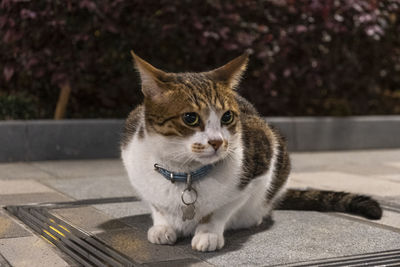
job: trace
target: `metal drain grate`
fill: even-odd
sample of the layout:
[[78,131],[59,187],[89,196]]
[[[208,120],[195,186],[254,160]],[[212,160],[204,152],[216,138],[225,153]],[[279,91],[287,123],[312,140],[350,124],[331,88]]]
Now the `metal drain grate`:
[[34,205],[10,206],[4,207],[40,235],[46,241],[56,246],[62,251],[81,264],[85,266],[132,266],[136,264],[133,261],[124,255],[118,252],[93,236],[81,229],[79,229],[49,213],[49,209],[69,208],[79,206],[95,204],[104,204],[126,202],[139,201],[134,197],[126,197],[122,198],[92,199],[87,200],[68,202],[50,203]]
[[352,267],[365,266],[388,266],[386,267],[400,266],[400,248],[395,250],[391,250],[379,252],[354,255],[334,258],[321,259],[317,260],[288,264],[282,266],[298,267],[313,266],[329,267],[346,266]]

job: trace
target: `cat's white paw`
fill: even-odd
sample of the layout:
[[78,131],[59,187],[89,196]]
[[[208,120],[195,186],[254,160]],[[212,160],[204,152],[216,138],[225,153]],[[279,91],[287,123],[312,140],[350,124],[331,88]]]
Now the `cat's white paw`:
[[171,245],[175,243],[177,238],[176,232],[172,229],[172,227],[165,225],[153,225],[148,231],[148,239],[151,243],[158,244],[169,244]]
[[219,235],[214,233],[197,233],[193,238],[191,243],[192,247],[192,249],[204,252],[209,251],[214,251],[217,249],[221,249],[224,245],[224,239],[223,235]]

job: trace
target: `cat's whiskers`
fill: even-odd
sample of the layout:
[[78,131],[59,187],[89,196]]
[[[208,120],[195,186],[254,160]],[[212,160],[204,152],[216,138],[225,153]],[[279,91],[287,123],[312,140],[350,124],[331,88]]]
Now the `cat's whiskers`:
[[235,154],[238,147],[238,146],[235,142],[231,142],[226,151],[225,159],[235,160]]
[[224,159],[234,160],[234,158],[232,153],[227,153]]
[[174,144],[183,145],[186,143],[182,140],[183,141],[179,140],[170,140],[166,141],[170,144]]
[[188,155],[189,154],[185,151],[178,151],[176,152],[172,152],[172,153],[168,155],[168,157],[171,161],[178,160],[183,159],[181,158],[186,158]]
[[182,168],[182,167],[187,165],[190,161],[193,161],[195,159],[194,156],[189,154],[186,160],[184,161],[180,164],[180,168]]

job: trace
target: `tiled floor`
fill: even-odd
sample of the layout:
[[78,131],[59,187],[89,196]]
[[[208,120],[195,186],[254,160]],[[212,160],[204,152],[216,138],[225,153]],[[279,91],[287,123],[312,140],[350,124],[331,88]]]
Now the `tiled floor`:
[[[189,239],[180,240],[175,246],[157,246],[146,242],[146,231],[151,223],[147,206],[140,201],[126,203],[98,205],[54,210],[54,214],[87,231],[130,257],[137,263],[145,263],[154,266],[172,266],[192,264],[196,266],[208,266],[269,265],[396,249],[400,250],[400,150],[373,150],[363,151],[311,153],[296,153],[292,155],[293,169],[290,186],[303,188],[307,187],[334,190],[342,190],[373,195],[381,201],[385,210],[383,218],[378,221],[368,221],[355,216],[333,213],[328,213],[289,211],[274,211],[274,222],[266,222],[257,228],[226,233],[226,246],[223,250],[212,253],[199,253],[191,251]],[[0,206],[34,203],[68,201],[76,199],[134,196],[135,192],[130,186],[120,160],[53,161],[28,163],[12,163],[0,164]],[[73,261],[3,209],[0,213],[0,265],[25,266],[56,266],[75,265]]]

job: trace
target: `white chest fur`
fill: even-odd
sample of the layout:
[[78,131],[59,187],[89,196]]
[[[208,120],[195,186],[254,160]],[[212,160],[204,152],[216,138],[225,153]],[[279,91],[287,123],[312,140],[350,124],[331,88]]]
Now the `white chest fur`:
[[176,166],[176,164],[168,160],[168,147],[163,147],[165,142],[156,136],[152,137],[146,136],[146,139],[139,139],[135,136],[128,145],[122,150],[122,158],[128,174],[131,183],[143,200],[151,205],[164,211],[164,215],[171,224],[175,226],[176,230],[184,234],[189,234],[193,231],[199,220],[213,211],[238,198],[246,192],[239,190],[238,186],[242,168],[242,160],[243,154],[242,147],[238,146],[235,151],[231,156],[215,165],[208,175],[200,180],[193,183],[193,186],[198,193],[198,198],[195,204],[196,213],[193,220],[182,222],[182,205],[181,196],[182,192],[187,184],[179,182],[172,183],[166,179],[154,169],[154,164],[157,163],[173,171],[183,172],[192,171],[185,166]]

